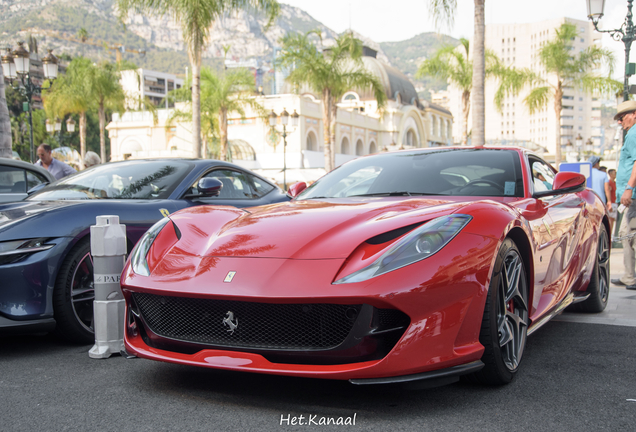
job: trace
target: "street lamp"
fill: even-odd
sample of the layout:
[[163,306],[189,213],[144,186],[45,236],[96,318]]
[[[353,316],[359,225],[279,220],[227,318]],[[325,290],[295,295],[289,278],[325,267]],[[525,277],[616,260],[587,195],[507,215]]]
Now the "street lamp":
[[[45,122],[46,126],[46,131],[56,137],[57,141],[60,146],[63,144],[62,139],[62,135],[61,131],[62,127],[62,123],[60,119],[56,118],[54,122],[52,122],[47,118]],[[66,121],[66,132],[69,134],[74,132],[75,128],[75,123],[72,118],[68,117],[70,118]]]
[[581,153],[583,145],[583,139],[579,132],[576,137],[575,140],[575,142],[578,154],[578,159],[580,162],[581,158]]
[[629,60],[629,56],[632,43],[636,37],[636,33],[632,19],[632,6],[633,0],[627,0],[627,14],[624,22],[620,29],[606,30],[598,30],[598,21],[604,16],[604,10],[605,0],[587,0],[588,17],[592,22],[596,31],[603,33],[609,33],[614,40],[623,42],[625,46],[625,71],[623,95],[623,101],[629,100],[629,86],[628,82],[629,78],[635,71],[630,67]]
[[[286,149],[287,125],[288,125],[290,116],[285,107],[280,115],[280,122],[283,128],[282,133],[284,144],[283,150],[284,156],[283,165],[284,186],[284,190],[287,191],[286,174]],[[271,128],[275,128],[277,124],[277,120],[279,116],[272,110],[269,116],[269,123]],[[294,131],[298,125],[299,121],[299,116],[294,109],[294,112],[291,116],[292,121],[290,127],[294,129],[290,132]]]
[[[12,81],[18,78],[20,79],[21,86],[13,86],[14,90],[19,88],[20,93],[27,98],[28,109],[23,109],[29,113],[30,138],[30,157],[32,164],[34,160],[33,126],[32,119],[32,99],[33,95],[40,95],[42,88],[32,81],[30,70],[30,53],[23,46],[24,42],[18,42],[18,48],[11,53],[10,47],[6,49],[6,53],[1,59],[4,76]],[[58,59],[52,54],[52,50],[48,50],[48,55],[42,59],[44,78],[51,81],[57,78],[58,66]]]

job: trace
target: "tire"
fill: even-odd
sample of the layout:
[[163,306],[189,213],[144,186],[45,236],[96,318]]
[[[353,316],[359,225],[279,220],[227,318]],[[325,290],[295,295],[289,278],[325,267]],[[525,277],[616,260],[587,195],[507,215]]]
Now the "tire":
[[573,310],[588,313],[597,313],[602,312],[606,308],[609,296],[610,267],[609,262],[610,255],[609,250],[609,238],[605,227],[602,223],[599,230],[596,258],[589,285],[587,291],[590,295],[584,302],[573,304]]
[[86,237],[77,243],[65,258],[57,276],[53,296],[54,315],[56,322],[55,333],[62,338],[76,343],[89,344],[94,342],[93,311],[94,290],[93,269],[93,262],[90,253],[90,238]]
[[482,359],[484,368],[470,377],[473,381],[489,385],[501,385],[509,383],[513,380],[519,368],[526,342],[529,317],[528,308],[528,283],[524,266],[519,250],[511,239],[506,239],[499,250],[495,263],[485,306],[479,339],[485,349]]

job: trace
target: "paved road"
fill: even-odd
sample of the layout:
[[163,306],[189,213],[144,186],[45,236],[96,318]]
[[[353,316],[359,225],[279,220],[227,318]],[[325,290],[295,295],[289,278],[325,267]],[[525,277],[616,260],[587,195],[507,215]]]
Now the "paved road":
[[[636,309],[634,293],[612,286],[612,303],[605,313],[594,316],[566,314],[549,323],[529,338],[521,372],[512,384],[496,389],[462,383],[426,390],[411,390],[400,387],[355,387],[348,383],[219,371],[134,359],[128,360],[118,356],[105,360],[91,360],[87,354],[88,347],[65,344],[50,336],[0,338],[0,431],[224,431],[252,431],[350,429],[370,431],[608,431],[636,431]],[[356,426],[281,426],[281,418],[299,417],[356,417]]]

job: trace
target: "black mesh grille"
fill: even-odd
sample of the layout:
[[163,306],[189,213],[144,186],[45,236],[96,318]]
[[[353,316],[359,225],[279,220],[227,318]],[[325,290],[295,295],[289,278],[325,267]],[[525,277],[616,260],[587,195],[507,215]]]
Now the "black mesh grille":
[[[163,296],[141,293],[133,293],[133,299],[143,320],[151,331],[159,336],[181,341],[229,347],[259,348],[285,350],[322,350],[336,347],[342,343],[350,332],[362,305],[312,304],[275,304],[188,298]],[[232,311],[236,327],[232,333],[224,321]]]

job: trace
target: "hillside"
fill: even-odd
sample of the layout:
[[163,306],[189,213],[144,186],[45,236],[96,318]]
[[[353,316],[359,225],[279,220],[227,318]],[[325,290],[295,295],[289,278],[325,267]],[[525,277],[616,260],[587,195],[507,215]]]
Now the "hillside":
[[[56,55],[82,55],[98,60],[115,60],[115,52],[104,47],[104,42],[111,45],[120,44],[131,50],[145,50],[147,54],[124,53],[123,58],[145,68],[179,74],[183,74],[188,63],[179,26],[166,17],[147,17],[131,14],[123,25],[115,16],[112,0],[0,0],[0,45],[14,46],[18,40],[27,40],[30,34],[37,38],[40,54],[47,48],[53,48]],[[273,25],[265,29],[266,16],[243,11],[223,17],[212,30],[209,45],[204,55],[204,64],[217,68],[222,67],[223,47],[230,46],[228,57],[237,60],[255,59],[265,64],[271,64],[273,50],[278,44],[279,39],[288,32],[305,32],[316,29],[321,31],[324,44],[328,44],[338,35],[300,9],[282,3],[281,13]],[[425,33],[405,41],[377,43],[361,35],[357,35],[367,44],[378,51],[378,57],[401,70],[412,78],[420,62],[445,43],[458,44],[456,39],[431,33]],[[446,83],[427,79],[415,82],[417,87],[440,89],[445,87]],[[76,36],[81,28],[86,29],[90,38],[88,43],[79,43]]]

